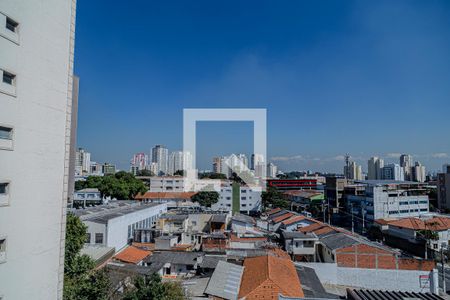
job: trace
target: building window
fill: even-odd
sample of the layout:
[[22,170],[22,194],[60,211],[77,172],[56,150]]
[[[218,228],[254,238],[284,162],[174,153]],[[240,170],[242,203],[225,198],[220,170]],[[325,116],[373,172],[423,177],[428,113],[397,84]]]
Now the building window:
[[0,126],[0,139],[11,140],[12,140],[13,130],[13,129],[8,127]]
[[5,262],[6,260],[6,238],[0,238],[0,263]]
[[16,33],[18,28],[18,22],[17,22],[12,19],[8,17],[6,19],[6,28],[11,31]]
[[5,195],[9,194],[8,193],[9,183],[8,183],[2,182],[4,183],[0,183],[0,196]]
[[5,71],[3,71],[3,82],[10,85],[14,85],[15,83],[15,81],[16,75],[13,74],[9,72]]
[[84,242],[89,244],[91,240],[91,234],[90,233],[86,233],[86,239],[87,240]]
[[95,243],[98,244],[103,244],[103,233],[96,233],[95,236]]

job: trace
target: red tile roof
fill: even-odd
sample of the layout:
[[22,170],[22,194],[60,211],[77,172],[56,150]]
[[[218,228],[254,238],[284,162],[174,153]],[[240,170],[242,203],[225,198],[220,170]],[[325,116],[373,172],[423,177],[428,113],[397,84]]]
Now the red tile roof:
[[246,258],[244,261],[244,271],[239,292],[239,299],[244,298],[247,300],[260,299],[278,299],[279,293],[286,297],[299,297],[304,298],[304,294],[294,265],[290,259],[269,255],[265,256]]
[[151,251],[144,250],[133,246],[129,246],[114,256],[115,259],[125,262],[130,263],[136,264],[140,262],[152,253]]
[[187,200],[191,198],[192,196],[196,194],[196,192],[147,192],[144,194],[138,194],[135,198],[136,200],[151,199],[182,199]]
[[305,220],[306,218],[307,217],[301,215],[299,216],[293,216],[286,220],[282,221],[282,224],[285,225],[289,225]]
[[432,217],[434,218],[424,220],[422,219],[410,217],[411,218],[404,218],[392,221],[388,221],[384,220],[385,224],[394,226],[404,228],[415,230],[425,230],[442,231],[450,229],[450,218],[444,217]]
[[270,216],[271,215],[276,213],[282,210],[281,208],[273,208],[275,209],[271,209],[271,210],[266,212],[266,214]]
[[274,224],[275,223],[278,223],[289,218],[294,215],[293,213],[289,212],[286,213],[277,217],[272,220]]

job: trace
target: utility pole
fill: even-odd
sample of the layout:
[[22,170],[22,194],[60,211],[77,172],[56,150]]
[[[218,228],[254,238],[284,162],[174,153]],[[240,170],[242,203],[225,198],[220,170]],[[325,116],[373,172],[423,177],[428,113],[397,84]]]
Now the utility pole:
[[351,210],[352,224],[352,233],[354,233],[354,222],[353,207],[353,203],[351,203]]
[[324,203],[325,205],[325,200],[322,200],[322,204],[323,218],[324,223],[326,220],[325,211],[325,207]]
[[445,269],[445,265],[444,250],[444,246],[445,245],[441,244],[441,250],[440,248],[441,256],[441,263],[442,271],[443,281],[442,279],[443,284],[442,286],[444,295],[446,295],[446,284]]
[[365,232],[365,205],[363,202],[361,207],[362,221],[362,234],[366,233]]

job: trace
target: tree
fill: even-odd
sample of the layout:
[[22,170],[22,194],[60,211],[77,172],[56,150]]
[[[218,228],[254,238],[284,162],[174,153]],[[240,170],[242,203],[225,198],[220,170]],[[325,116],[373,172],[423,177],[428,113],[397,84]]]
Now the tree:
[[134,281],[133,286],[129,291],[124,294],[123,300],[185,300],[186,298],[184,295],[183,290],[179,284],[174,282],[169,282],[163,283],[159,275],[154,273],[149,276],[141,277],[143,276],[136,277]]
[[94,270],[95,262],[86,255],[79,255],[86,239],[86,234],[87,228],[78,217],[71,213],[67,215],[66,231],[65,250],[64,288],[63,297],[66,300],[84,300],[107,299],[110,284],[109,279],[105,271],[101,271]]
[[192,202],[197,202],[201,205],[207,207],[211,207],[211,205],[217,203],[219,198],[219,196],[218,192],[212,191],[200,191],[191,197]]
[[185,176],[185,171],[183,170],[178,170],[172,175],[177,176]]
[[125,200],[132,199],[139,193],[143,193],[147,191],[144,183],[140,180],[130,173],[121,171],[113,175],[99,176],[89,176],[84,183],[80,183],[77,187],[82,188],[97,188],[103,196],[114,198],[120,200]]
[[145,170],[138,170],[137,172],[137,176],[150,176],[150,177],[155,175],[152,171],[144,169]]
[[225,174],[212,172],[207,172],[199,174],[199,178],[202,179],[208,178],[211,179],[221,179],[226,180],[227,178]]
[[285,200],[282,193],[276,188],[274,187],[268,187],[266,191],[262,193],[261,197],[262,199],[262,203],[264,208],[270,207],[274,208],[278,208],[277,207],[286,209],[289,208],[289,201]]

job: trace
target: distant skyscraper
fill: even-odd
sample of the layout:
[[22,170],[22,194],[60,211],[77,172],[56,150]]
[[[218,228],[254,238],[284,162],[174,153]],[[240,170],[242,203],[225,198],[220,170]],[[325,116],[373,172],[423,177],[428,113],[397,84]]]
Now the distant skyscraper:
[[402,154],[400,157],[400,166],[403,168],[404,172],[404,179],[407,180],[412,180],[412,174],[413,160],[411,155],[407,154]]
[[417,182],[425,182],[426,178],[426,171],[425,166],[421,165],[421,163],[420,162],[416,162],[414,167],[413,168],[413,180]]
[[157,164],[156,175],[164,175],[168,174],[168,149],[164,147],[166,146],[160,145],[154,145],[156,146],[152,148],[152,162],[156,163]]
[[90,173],[91,158],[91,154],[83,149],[84,148],[80,148],[76,150],[75,159],[75,171],[77,175],[86,175]]
[[276,178],[277,172],[278,170],[276,165],[270,162],[270,163],[267,164],[267,177],[270,178]]
[[184,170],[183,169],[183,162],[184,156],[182,151],[172,151],[169,157],[168,168],[168,174],[171,175],[175,174],[175,172]]
[[222,165],[222,157],[214,157],[213,160],[213,172],[216,173],[222,173],[221,167]]
[[378,180],[382,179],[382,169],[384,166],[384,160],[378,157],[372,157],[368,162],[368,179],[371,180]]
[[383,178],[381,179],[389,180],[404,181],[404,171],[402,167],[398,164],[388,164],[387,166],[383,167]]
[[450,165],[448,164],[447,164],[443,166],[443,173],[439,173],[437,179],[437,189],[438,203],[438,207],[441,209],[449,209],[450,207]]
[[252,154],[251,157],[251,164],[250,169],[252,170],[256,170],[256,166],[264,163],[264,159],[263,155],[259,154]]
[[361,180],[363,179],[362,168],[360,165],[356,164],[356,162],[353,161],[349,162],[349,164],[348,169],[347,166],[344,166],[344,175],[347,177],[345,178],[356,180]]
[[148,162],[148,155],[147,155],[144,153],[138,153],[134,155],[131,161],[131,166],[130,168],[132,173],[136,175],[137,171],[145,170],[147,168]]

